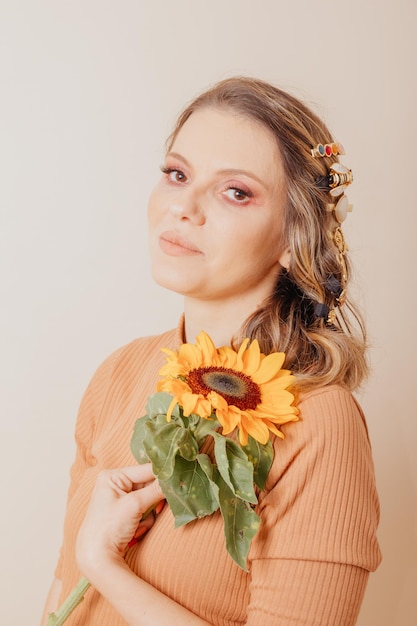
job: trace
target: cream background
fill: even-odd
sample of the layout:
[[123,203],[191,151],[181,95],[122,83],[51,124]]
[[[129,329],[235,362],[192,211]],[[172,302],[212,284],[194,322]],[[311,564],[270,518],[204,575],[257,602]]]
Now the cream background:
[[95,368],[108,353],[136,336],[158,332],[176,324],[182,300],[152,284],[148,269],[145,210],[148,192],[159,173],[163,143],[180,108],[199,91],[220,78],[239,73],[260,76],[290,90],[316,106],[349,152],[344,161],[352,167],[356,178],[349,195],[355,209],[344,228],[357,268],[358,295],[366,308],[372,346],[373,375],[360,399],[367,413],[382,506],[380,539],[384,555],[383,565],[371,578],[358,625],[363,626],[411,626],[417,623],[416,597],[416,344],[415,201],[417,4],[412,0],[381,3],[368,0],[221,1],[59,0],[0,0],[0,94],[1,415],[0,420],[1,504],[1,624],[37,625],[59,548],[69,467],[73,457],[73,429],[80,397]]

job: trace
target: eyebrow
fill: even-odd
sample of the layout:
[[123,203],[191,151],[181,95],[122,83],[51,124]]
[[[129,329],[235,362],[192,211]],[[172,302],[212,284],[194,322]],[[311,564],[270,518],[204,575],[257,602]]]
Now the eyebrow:
[[[265,188],[267,188],[266,183],[254,173],[249,171],[237,168],[227,168],[220,170],[216,173],[223,175],[243,175],[253,179]],[[188,167],[191,168],[191,165],[185,157],[180,154],[176,152],[171,151],[165,156],[180,160]]]

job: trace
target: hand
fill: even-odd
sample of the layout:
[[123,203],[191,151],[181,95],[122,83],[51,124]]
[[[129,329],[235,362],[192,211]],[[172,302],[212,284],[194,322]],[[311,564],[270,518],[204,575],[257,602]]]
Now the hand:
[[98,567],[108,559],[119,559],[123,557],[128,546],[133,537],[143,534],[142,528],[148,529],[153,524],[153,514],[141,522],[144,514],[154,505],[164,499],[164,495],[152,473],[151,464],[130,467],[103,471],[99,475],[82,525],[77,538],[76,555],[78,564],[83,574],[89,577],[89,571],[91,567]]

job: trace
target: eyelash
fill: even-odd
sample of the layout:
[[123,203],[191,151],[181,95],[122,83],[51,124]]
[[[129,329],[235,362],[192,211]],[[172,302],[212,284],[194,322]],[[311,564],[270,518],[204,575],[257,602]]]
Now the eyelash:
[[239,199],[235,198],[236,199],[229,198],[233,201],[238,203],[239,204],[244,204],[250,200],[253,196],[252,192],[248,190],[243,189],[239,187],[231,186],[230,186],[226,189],[225,193],[229,191],[238,192],[239,194],[243,194],[245,196],[243,199]]
[[[181,170],[177,168],[169,167],[162,166],[161,169],[162,173],[168,177],[173,173],[177,173],[181,174],[184,178],[186,178],[185,174]],[[183,182],[182,180],[178,180],[174,182]]]
[[[244,195],[243,200],[233,199],[228,196],[227,195],[228,199],[239,204],[245,204],[253,197],[253,193],[248,189],[243,189],[240,187],[231,185],[222,193],[226,193],[229,191],[233,191]],[[175,167],[171,167],[161,166],[161,172],[169,178],[172,173],[178,173],[186,179],[186,176],[183,171]],[[174,180],[173,182],[179,183],[184,182],[184,180]]]

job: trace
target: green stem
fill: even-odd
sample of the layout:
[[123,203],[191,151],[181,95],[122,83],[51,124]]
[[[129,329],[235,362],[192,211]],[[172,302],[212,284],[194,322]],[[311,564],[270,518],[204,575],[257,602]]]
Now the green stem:
[[48,620],[45,626],[61,626],[73,611],[82,601],[85,593],[92,584],[86,579],[88,578],[82,577],[66,599],[56,612],[49,614]]

